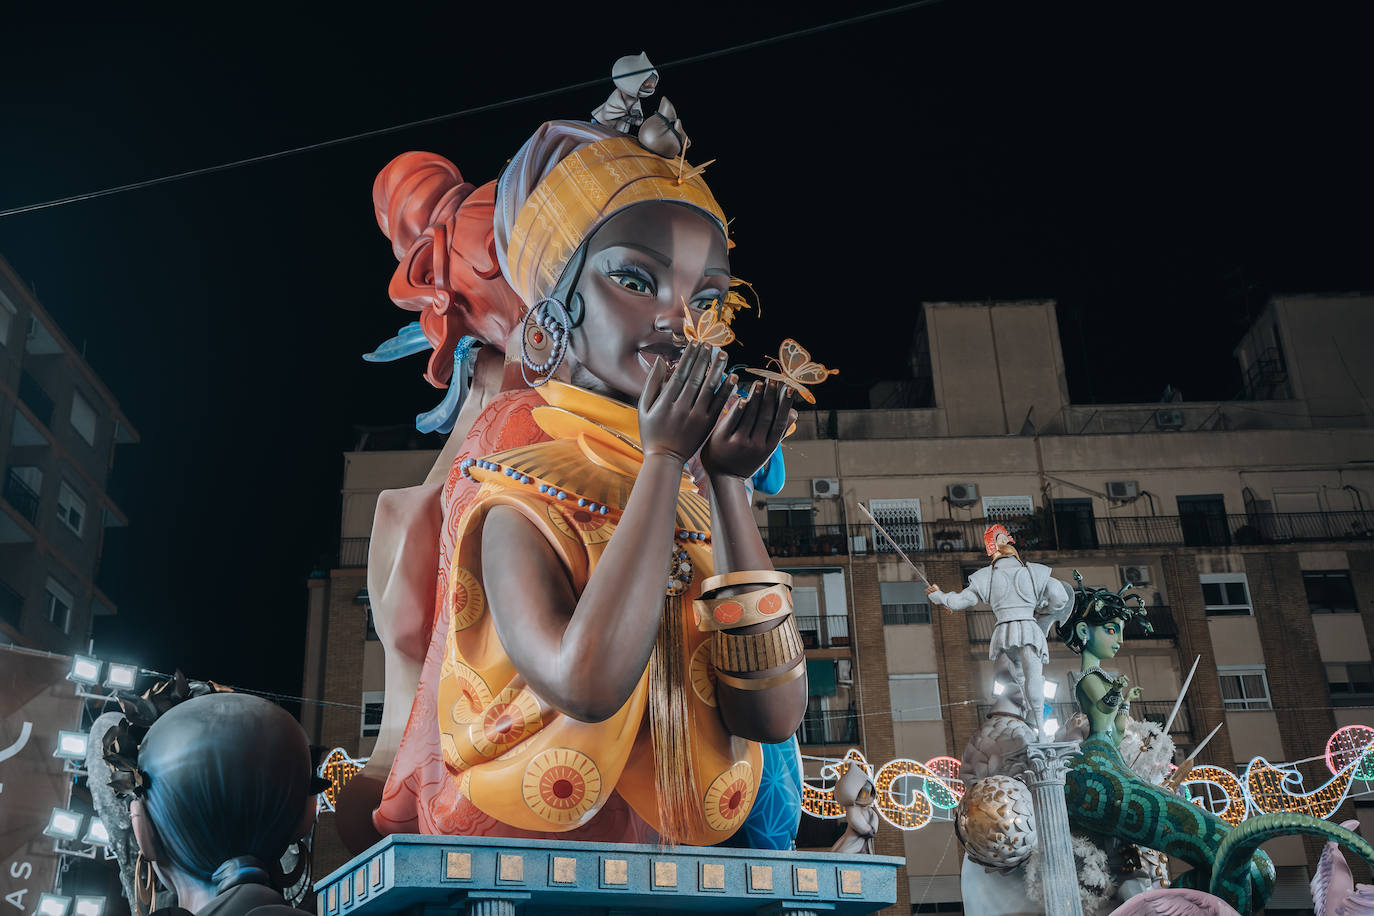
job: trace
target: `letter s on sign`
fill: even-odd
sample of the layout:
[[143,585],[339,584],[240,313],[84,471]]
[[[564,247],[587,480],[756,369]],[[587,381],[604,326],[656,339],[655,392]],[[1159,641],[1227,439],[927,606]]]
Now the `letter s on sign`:
[[16,861],[10,865],[10,874],[12,878],[19,879],[27,879],[33,874],[33,868],[32,864],[26,861],[22,862]]

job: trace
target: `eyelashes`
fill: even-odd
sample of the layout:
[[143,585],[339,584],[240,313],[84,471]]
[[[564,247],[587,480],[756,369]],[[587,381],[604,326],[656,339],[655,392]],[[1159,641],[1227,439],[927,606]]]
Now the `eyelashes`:
[[[654,278],[648,271],[634,264],[622,264],[607,270],[606,275],[610,280],[626,290],[639,295],[650,296],[657,296],[658,288]],[[697,293],[690,302],[692,308],[702,311],[711,308],[713,302],[722,301],[726,295],[725,291],[711,288]]]

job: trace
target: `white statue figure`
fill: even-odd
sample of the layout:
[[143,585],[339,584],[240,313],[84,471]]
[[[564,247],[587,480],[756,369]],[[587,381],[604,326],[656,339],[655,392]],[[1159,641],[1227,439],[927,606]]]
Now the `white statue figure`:
[[1051,567],[1022,561],[1006,528],[998,523],[985,530],[985,548],[993,563],[969,576],[969,587],[958,593],[944,593],[935,584],[926,589],[931,601],[954,610],[968,610],[981,601],[991,606],[997,619],[989,647],[989,658],[995,661],[995,678],[1001,689],[993,688],[997,699],[993,711],[1017,713],[1038,731],[1043,719],[1044,691],[1043,666],[1050,661],[1046,636],[1051,623],[1064,621],[1073,605],[1073,590],[1065,583],[1051,577]]
[[872,854],[879,823],[879,813],[874,805],[875,795],[874,785],[868,772],[859,763],[851,763],[834,790],[834,800],[846,808],[846,830],[831,848],[831,852],[851,854],[861,853]]

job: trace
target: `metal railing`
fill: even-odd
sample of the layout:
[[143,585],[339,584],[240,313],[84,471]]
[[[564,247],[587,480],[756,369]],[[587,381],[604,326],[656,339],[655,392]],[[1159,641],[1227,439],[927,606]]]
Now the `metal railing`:
[[[1177,627],[1169,606],[1157,605],[1146,608],[1152,631],[1147,633],[1138,617],[1128,622],[1124,636],[1127,641],[1153,639],[1172,639],[1177,637]],[[972,610],[964,612],[970,643],[986,645],[990,642],[996,623],[995,612],[988,610]]]
[[850,646],[850,634],[848,618],[842,615],[797,615],[795,619],[805,648],[812,649],[840,647]]
[[26,405],[45,426],[51,428],[52,418],[54,407],[54,400],[34,377],[26,371],[22,371],[18,392],[20,400]]
[[39,494],[26,484],[14,470],[10,469],[6,476],[3,492],[4,499],[31,523],[36,523],[37,515],[40,499]]
[[[1133,718],[1151,721],[1162,726],[1173,706],[1173,701],[1161,700],[1152,701],[1138,700],[1131,704],[1130,714]],[[1181,707],[1170,728],[1170,736],[1189,736],[1191,732],[1191,722],[1186,705]],[[1063,701],[1050,704],[1052,716],[1063,725],[1078,711],[1076,701]],[[995,705],[990,703],[980,703],[977,707],[980,721],[990,714]]]
[[337,568],[367,568],[370,543],[370,538],[362,538],[341,538],[340,543],[339,558]]
[[[1125,516],[1061,519],[1057,536],[1054,526],[1037,517],[1005,521],[1023,550],[1150,548],[1195,546],[1210,547],[1313,541],[1374,540],[1374,509],[1303,513],[1195,514],[1180,516]],[[894,550],[870,524],[764,527],[759,530],[771,557],[802,557],[844,555],[889,554]],[[903,524],[903,550],[909,553],[982,553],[983,533],[992,520],[978,519]]]
[[0,620],[9,624],[16,629],[20,628],[24,598],[6,583],[0,580]]
[[798,740],[802,746],[853,744],[858,743],[858,718],[852,710],[820,710],[807,712],[798,731]]

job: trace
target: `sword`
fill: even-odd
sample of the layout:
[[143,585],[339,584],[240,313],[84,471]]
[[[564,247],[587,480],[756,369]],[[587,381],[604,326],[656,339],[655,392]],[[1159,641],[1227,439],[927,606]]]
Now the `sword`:
[[1192,667],[1181,688],[1175,704],[1164,725],[1163,734],[1167,735],[1172,724],[1180,709],[1197,668],[1200,661],[1200,655],[1198,655]]
[[923,572],[905,553],[881,524],[874,517],[868,508],[860,501],[858,506],[870,520],[875,529],[879,532],[901,558],[912,568],[928,588],[932,585]]

